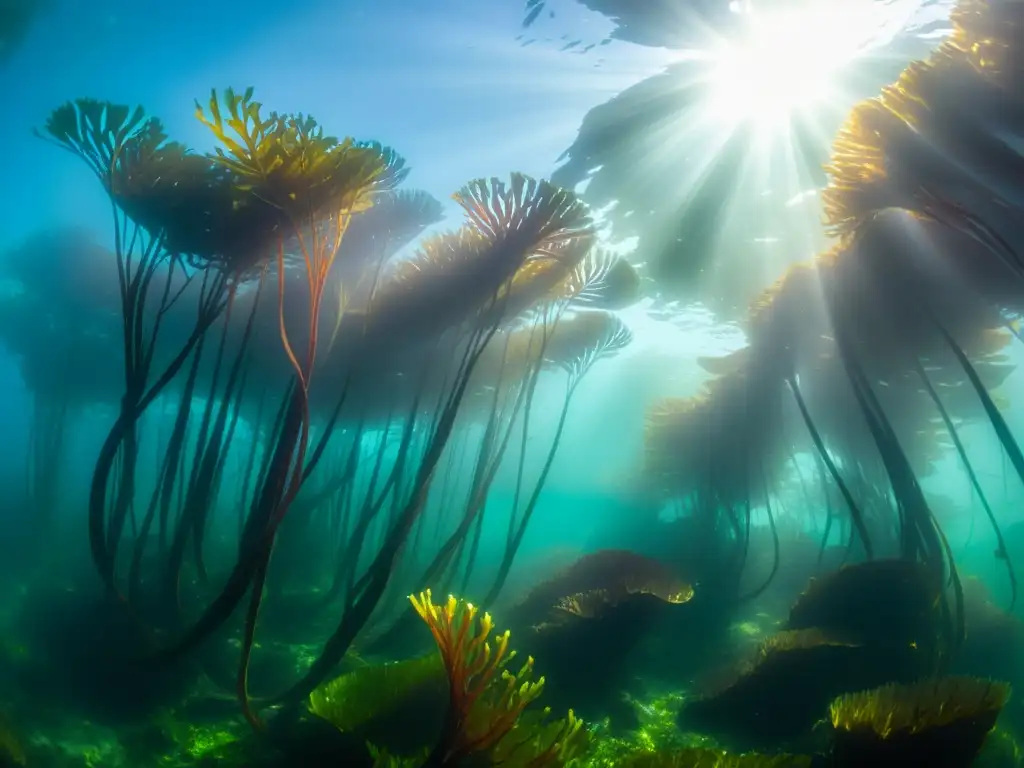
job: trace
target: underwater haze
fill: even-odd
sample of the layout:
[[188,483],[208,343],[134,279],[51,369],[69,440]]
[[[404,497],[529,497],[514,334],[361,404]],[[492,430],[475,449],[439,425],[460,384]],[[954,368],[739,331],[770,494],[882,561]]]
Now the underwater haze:
[[1024,4],[1016,0],[394,0],[303,4],[0,0],[0,137],[6,150],[0,246],[0,768],[290,767],[735,768],[1024,766],[1024,625],[1017,577],[1024,560],[1024,412],[1017,401],[1024,353]]

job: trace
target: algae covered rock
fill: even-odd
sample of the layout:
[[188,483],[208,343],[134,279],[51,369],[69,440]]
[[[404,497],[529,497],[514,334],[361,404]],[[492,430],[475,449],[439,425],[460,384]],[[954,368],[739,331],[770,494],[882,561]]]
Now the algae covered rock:
[[928,680],[910,685],[891,685],[838,698],[829,708],[833,730],[832,764],[837,768],[856,768],[869,765],[898,765],[907,768],[965,768],[972,765],[1010,695],[1010,687],[1004,683],[965,677],[948,677]]

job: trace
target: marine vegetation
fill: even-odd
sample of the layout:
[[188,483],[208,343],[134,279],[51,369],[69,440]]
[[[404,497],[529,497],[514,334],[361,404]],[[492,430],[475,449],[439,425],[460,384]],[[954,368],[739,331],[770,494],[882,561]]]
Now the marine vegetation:
[[[738,125],[724,139],[719,125],[700,131],[708,122],[702,112],[712,89],[714,58],[681,54],[661,71],[630,86],[587,112],[571,145],[564,150],[551,180],[570,189],[586,183],[583,199],[596,209],[607,209],[612,240],[639,239],[631,259],[639,264],[656,297],[700,301],[726,320],[741,316],[746,305],[776,278],[756,243],[752,245],[751,221],[772,221],[771,234],[791,235],[796,242],[804,236],[805,219],[796,219],[785,194],[764,195],[761,190],[749,191],[741,176],[756,160],[751,125]],[[614,40],[678,52],[709,51],[717,42],[742,37],[746,25],[759,23],[756,12],[749,21],[729,3],[664,0],[636,3],[625,0],[579,0],[579,4],[604,16],[611,29],[607,39],[564,48],[573,53]],[[899,74],[900,62],[926,56],[943,22],[927,17],[922,23],[899,28],[883,51],[867,51],[852,66],[836,73],[836,89],[862,99]],[[819,137],[833,135],[846,117],[843,103],[821,104],[812,120],[794,116],[790,151],[799,190],[818,186],[826,180],[822,166],[829,156]],[[539,39],[538,20],[557,15],[560,4],[551,0],[529,0],[525,2],[523,44]],[[718,150],[697,157],[685,149],[698,143]],[[755,10],[792,4],[753,2]],[[685,132],[686,141],[674,141]]]
[[353,734],[395,755],[421,751],[424,745],[436,739],[442,724],[442,714],[447,703],[447,675],[441,656],[436,652],[425,656],[397,662],[362,666],[324,683],[311,693],[309,703],[310,710],[346,734]]
[[[731,591],[742,600],[762,594],[781,564],[774,487],[801,471],[795,456],[812,456],[819,484],[824,508],[819,560],[833,547],[852,557],[897,559],[922,563],[930,572],[929,583],[951,587],[938,590],[939,649],[954,654],[966,635],[962,587],[950,547],[921,484],[949,445],[965,471],[1003,552],[1002,530],[960,435],[963,422],[989,422],[1014,473],[1024,479],[1024,457],[990,391],[1013,370],[1001,353],[1015,338],[1009,319],[1021,312],[1018,215],[1020,198],[1019,153],[999,136],[1018,133],[1019,96],[1012,81],[1021,9],[1018,3],[967,1],[952,13],[954,33],[929,56],[908,66],[895,83],[853,109],[834,142],[823,200],[834,245],[809,263],[796,265],[751,304],[744,327],[749,344],[731,355],[700,361],[711,377],[701,396],[663,401],[650,409],[647,423],[645,476],[669,499],[699,520],[700,549],[715,555],[709,567],[719,583],[739,583],[749,552],[750,514],[765,512],[774,540],[774,565],[761,584]],[[1017,583],[1013,563],[1003,556],[1013,604]]]
[[[560,705],[573,706],[590,720],[611,716],[615,725],[633,724],[635,713],[621,698],[628,688],[630,654],[652,628],[693,599],[694,587],[666,564],[623,550],[601,550],[586,555],[533,588],[528,594],[507,609],[508,622],[522,638],[520,646],[548,667],[559,672],[547,685],[548,697]],[[603,670],[601,675],[592,674],[597,666]]]
[[1007,684],[972,678],[948,677],[926,680],[909,685],[888,685],[874,690],[843,696],[832,703],[830,710],[833,731],[832,764],[840,767],[882,764],[944,768],[962,768],[972,764],[1010,695]]
[[452,597],[442,606],[434,604],[429,590],[409,598],[417,612],[429,627],[439,648],[449,681],[449,694],[446,717],[439,740],[428,757],[424,767],[455,765],[475,754],[491,754],[498,764],[536,767],[564,765],[586,747],[586,732],[571,709],[564,720],[546,721],[548,710],[526,712],[544,690],[544,676],[533,681],[533,659],[529,657],[516,674],[505,668],[516,656],[508,647],[510,633],[506,631],[491,642],[489,638],[494,626],[489,613],[479,617],[478,607]]
[[[146,110],[82,97],[55,108],[37,135],[89,168],[110,211],[109,243],[77,228],[46,227],[0,257],[0,337],[30,393],[22,477],[4,478],[5,514],[0,515],[1,708],[15,703],[17,738],[0,728],[0,762],[64,761],[153,765],[336,766],[807,766],[811,759],[842,765],[968,765],[1003,712],[1006,756],[1015,738],[1016,633],[1017,564],[964,431],[980,425],[998,438],[999,457],[1024,482],[1024,458],[995,389],[1008,379],[1024,313],[1020,69],[1024,4],[1002,0],[960,0],[949,39],[935,46],[910,30],[899,41],[922,55],[878,94],[851,109],[820,172],[830,246],[771,285],[756,268],[732,278],[748,227],[722,228],[727,193],[743,166],[750,126],[737,129],[689,199],[665,193],[681,176],[637,157],[706,93],[688,78],[702,63],[682,60],[591,112],[553,180],[522,175],[472,179],[454,191],[450,229],[435,231],[447,209],[427,191],[404,188],[409,170],[399,153],[372,140],[333,136],[308,114],[271,112],[252,91],[214,90],[193,108],[215,149],[203,153],[178,142]],[[698,361],[708,378],[696,396],[663,398],[646,411],[641,472],[617,491],[642,548],[585,526],[557,558],[564,570],[524,567],[536,526],[584,380],[634,341],[620,310],[650,296],[700,298],[718,319],[742,307],[745,347]],[[964,471],[1006,574],[1006,607],[975,604],[939,500],[923,480],[951,457]],[[616,38],[686,47],[661,20],[681,3],[584,2],[613,20]],[[87,747],[47,737],[73,719],[91,737]],[[722,31],[735,19],[724,2],[702,12]],[[95,419],[103,424],[94,446],[75,430]],[[640,238],[635,257],[605,239]],[[88,476],[78,497],[68,490],[83,465]],[[65,522],[79,505],[88,521],[81,529]],[[528,2],[531,26],[550,2]],[[636,172],[665,183],[622,184]],[[93,452],[85,463],[68,452],[81,443]],[[492,610],[511,631],[496,633]]]
[[[251,725],[261,727],[258,710],[268,704],[301,701],[333,672],[356,638],[367,626],[385,634],[401,598],[394,577],[406,561],[426,564],[419,576],[402,571],[398,578],[442,586],[473,571],[488,492],[515,430],[528,420],[541,371],[562,371],[567,384],[557,429],[537,478],[520,473],[505,553],[490,590],[490,602],[499,595],[550,472],[574,393],[594,364],[628,345],[632,335],[619,318],[602,307],[617,304],[608,277],[623,272],[596,244],[589,210],[570,192],[526,176],[472,181],[454,195],[467,220],[459,229],[423,239],[409,258],[391,258],[440,217],[440,204],[427,194],[395,189],[408,174],[401,156],[377,143],[330,137],[309,115],[267,113],[251,91],[227,90],[196,104],[196,116],[218,142],[214,153],[198,153],[168,139],[161,122],[138,109],[83,98],[56,109],[38,135],[79,157],[93,171],[113,205],[114,253],[103,254],[113,289],[104,293],[102,356],[125,358],[108,381],[118,413],[96,458],[89,496],[89,537],[93,564],[113,602],[153,630],[137,651],[157,664],[185,657],[226,688],[224,644],[236,611],[245,612],[233,688]],[[253,702],[249,681],[263,601],[273,604],[263,616],[278,625],[323,618],[324,645],[299,677]],[[478,452],[478,470],[468,496],[457,502],[452,485],[461,477],[448,469],[464,457],[446,452],[451,441]],[[237,524],[217,516],[227,462],[242,462],[242,493],[234,505]],[[143,426],[167,418],[153,483],[139,455]],[[233,566],[223,573],[207,566],[225,521],[237,540]],[[39,489],[53,482],[47,471],[60,467],[58,439],[41,452]],[[423,534],[425,520],[452,515],[460,518],[440,542]],[[248,426],[257,436],[239,456],[235,430]],[[473,448],[466,434],[481,414],[488,426]],[[87,324],[59,317],[77,344]],[[315,573],[329,581],[315,588],[295,575]],[[301,560],[302,566],[277,581],[269,574]],[[72,237],[69,261],[83,260],[82,244]],[[29,244],[30,252],[55,251],[61,244]],[[312,536],[322,522],[334,534]],[[258,653],[257,665],[280,649]],[[288,577],[303,586],[285,590]]]
[[641,753],[625,758],[618,764],[624,768],[810,768],[812,764],[811,756],[787,755],[733,754],[716,750],[696,749],[682,749],[684,750]]

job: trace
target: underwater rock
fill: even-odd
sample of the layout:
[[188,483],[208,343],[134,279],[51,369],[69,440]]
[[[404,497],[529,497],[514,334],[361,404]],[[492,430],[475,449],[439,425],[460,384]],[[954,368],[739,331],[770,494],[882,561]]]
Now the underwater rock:
[[738,749],[773,749],[793,742],[809,734],[832,700],[838,695],[863,688],[865,679],[876,685],[895,679],[912,663],[912,648],[903,653],[878,654],[877,650],[815,629],[782,632],[764,641],[753,657],[736,665],[704,695],[685,703],[680,712],[680,725],[685,730],[696,730],[719,736]]
[[635,711],[625,703],[621,695],[626,686],[628,656],[654,623],[694,597],[693,587],[660,562],[623,550],[604,550],[585,556],[558,575],[541,584],[509,612],[509,624],[516,629],[520,649],[534,657],[546,672],[546,698],[555,708],[574,707],[588,720],[611,716],[616,727],[635,727]]
[[912,685],[888,685],[877,689],[844,696],[832,703],[830,710],[833,733],[832,764],[837,768],[857,768],[874,765],[898,765],[907,768],[965,768],[972,764],[1010,695],[1010,687],[1004,683],[964,677],[948,677],[919,682]]
[[586,613],[594,614],[613,609],[633,596],[650,596],[661,602],[676,604],[687,603],[694,595],[693,587],[660,562],[626,550],[607,549],[583,556],[572,565],[534,588],[509,614],[509,622],[517,626],[529,625],[535,627],[551,621],[556,622],[567,614],[581,615],[572,605],[573,600],[583,606]]
[[936,581],[933,570],[921,563],[902,559],[885,559],[844,566],[831,574],[815,578],[792,606],[786,628],[790,630],[818,629],[826,633],[835,633],[868,645],[905,645],[913,642],[921,649],[933,649],[939,629],[939,614],[937,607],[942,585]]

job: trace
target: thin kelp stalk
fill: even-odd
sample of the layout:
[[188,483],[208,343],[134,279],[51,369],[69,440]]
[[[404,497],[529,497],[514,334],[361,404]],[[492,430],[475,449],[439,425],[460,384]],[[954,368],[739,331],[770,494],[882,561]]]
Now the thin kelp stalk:
[[323,652],[299,681],[274,701],[292,701],[304,698],[321,683],[343,657],[353,640],[369,619],[387,587],[395,560],[409,532],[425,505],[431,478],[453,428],[458,410],[480,356],[497,331],[498,325],[476,327],[454,379],[453,389],[437,418],[408,499],[362,581],[358,596],[348,596],[346,609],[340,623],[325,645]]
[[[241,388],[237,386],[253,330],[262,284],[261,280],[228,374],[228,380],[219,398],[214,384],[209,391],[194,449],[195,455],[188,478],[184,504],[177,517],[176,524],[162,579],[162,600],[166,610],[174,617],[174,626],[179,625],[178,609],[180,577],[187,545],[190,537],[195,541],[197,559],[195,563],[200,580],[205,580],[205,571],[201,557],[202,545],[207,510],[212,502],[214,476],[222,454],[228,445],[224,440],[224,431],[232,400],[241,397]],[[224,326],[214,361],[214,381],[216,382],[225,363],[225,350],[226,338],[231,322],[235,291],[233,287],[228,292],[228,304],[223,320]],[[217,411],[215,422],[212,414]]]
[[911,467],[885,414],[865,374],[842,333],[837,330],[837,345],[854,394],[887,473],[902,515],[901,536],[901,556],[911,559],[922,558],[926,561],[935,562],[933,558],[937,555],[941,557],[941,548],[937,539],[928,535],[930,510]]
[[949,556],[950,550],[930,508],[915,475],[892,427],[842,329],[836,327],[836,341],[842,362],[861,410],[886,470],[901,517],[900,536],[900,552],[902,557],[913,560],[920,559],[935,570],[940,584],[943,579],[945,566],[955,587],[955,616],[950,616],[948,602],[944,596],[941,603],[944,620],[956,646],[961,644],[965,635],[965,620],[962,591],[955,563]]
[[864,547],[867,559],[873,559],[873,546],[863,518],[863,514],[856,502],[827,449],[821,436],[809,412],[795,376],[791,376],[787,379],[806,427],[821,459],[842,495],[851,515],[852,521]]
[[1020,479],[1024,482],[1024,455],[1021,450],[1004,418],[996,406],[972,364],[963,350],[941,323],[936,323],[941,334],[960,364],[976,392],[991,423],[1009,459]]
[[[202,461],[194,464],[185,508],[179,520],[179,531],[186,540],[190,535],[193,544],[194,562],[199,580],[204,583],[207,579],[203,555],[203,544],[208,516],[218,488],[219,471],[231,444],[230,436],[225,436],[229,415],[238,411],[244,394],[244,378],[243,367],[247,358],[262,288],[261,279],[229,373],[227,382],[221,395],[216,420],[211,426],[207,421],[200,430],[200,437],[196,445],[196,456],[202,456]],[[177,559],[173,563],[176,584],[181,567],[181,554],[177,554]],[[223,362],[223,356],[219,350],[215,370],[219,372]],[[211,389],[208,406],[214,404],[215,392]],[[208,407],[204,413],[204,422],[212,409]],[[175,554],[176,539],[172,544],[172,559]],[[224,320],[230,320],[230,306]]]
[[142,583],[141,568],[150,533],[155,517],[158,521],[158,547],[161,557],[167,554],[167,539],[169,520],[175,487],[180,473],[184,471],[186,437],[196,383],[204,347],[204,339],[201,338],[194,349],[192,362],[180,395],[176,414],[170,436],[164,445],[164,457],[148,507],[133,548],[128,577],[128,600],[130,604],[138,604]]
[[[527,372],[525,381],[520,379],[507,414],[500,404],[504,390],[502,384],[506,374],[509,356],[509,336],[503,345],[501,366],[493,390],[489,414],[477,452],[472,478],[464,509],[455,530],[447,537],[416,582],[446,592],[454,578],[454,569],[462,559],[467,538],[472,528],[474,548],[471,552],[471,563],[480,539],[489,492],[518,422],[518,417],[526,402],[532,398],[539,377],[550,332],[542,325],[540,329],[542,338],[536,356],[532,348],[538,327],[531,328],[527,359],[536,361]],[[404,611],[374,642],[374,647],[387,648],[392,641],[406,634],[414,617]],[[463,571],[464,580],[469,581],[472,569],[471,565]],[[462,463],[450,460],[449,470]],[[439,507],[444,510],[449,506],[442,502]],[[513,375],[519,376],[518,368]]]
[[[809,511],[814,508],[810,497],[810,493],[803,473],[798,463],[796,454],[793,448],[792,444],[787,446],[788,450],[788,457],[791,464],[797,477],[803,499]],[[813,524],[815,528],[815,533],[817,530],[817,518],[812,516]]]
[[350,609],[358,593],[363,589],[370,578],[370,573],[364,574],[362,582],[356,579],[359,557],[372,524],[383,509],[389,498],[399,499],[400,495],[398,488],[402,476],[409,465],[418,414],[423,393],[421,388],[417,393],[407,415],[401,436],[397,457],[379,492],[374,496],[384,458],[383,446],[379,449],[359,517],[348,540],[342,562],[345,569],[344,580],[340,582],[344,590],[346,612]]
[[[751,487],[751,471],[750,462],[751,458],[749,450],[744,450],[743,454],[742,483],[743,481],[742,497],[743,515],[742,536],[738,537],[736,549],[737,557],[733,566],[738,579],[742,576],[742,572],[745,568],[748,560],[751,538],[752,516],[753,505]],[[719,496],[719,506],[729,509],[732,516],[737,519],[736,531],[740,532],[739,519],[734,505],[725,503],[722,497],[722,486],[718,483],[716,492]]]
[[265,436],[259,467],[259,471],[246,508],[240,509],[239,532],[239,557],[245,551],[251,535],[252,519],[251,512],[258,508],[263,490],[267,481],[268,474],[273,467],[276,448],[291,409],[292,401],[292,388],[296,385],[293,378],[289,383],[268,431]]
[[953,442],[970,481],[971,486],[983,508],[997,539],[998,548],[1006,567],[1011,587],[1011,600],[1008,611],[1012,611],[1017,599],[1018,587],[1015,571],[1011,559],[1006,554],[1007,550],[1002,532],[967,454],[956,428],[949,414],[919,359],[915,358],[914,363],[917,374],[936,407]]
[[[781,563],[780,552],[780,541],[774,513],[772,509],[769,493],[769,488],[762,463],[760,468],[761,484],[765,499],[765,509],[769,524],[773,545],[773,564],[770,572],[763,583],[752,591],[737,598],[740,603],[755,599],[766,591],[776,576]],[[748,508],[747,517],[749,526],[750,513]]]
[[[205,346],[205,337],[200,339],[193,354],[193,360],[179,399],[178,408],[170,438],[166,445],[164,472],[158,478],[157,486],[154,491],[154,498],[159,495],[159,530],[158,539],[161,556],[167,553],[171,508],[174,490],[177,484],[180,493],[182,484],[177,482],[184,475],[189,421],[191,416],[197,380]],[[137,557],[141,559],[143,542],[137,542]]]
[[826,512],[826,519],[819,549],[817,564],[820,567],[823,561],[831,531],[835,517],[829,483],[824,462],[820,454],[815,452],[816,465],[818,469],[819,479],[822,490],[824,504]]
[[238,535],[240,541],[244,525],[247,505],[250,501],[248,497],[248,490],[251,486],[253,472],[256,465],[256,459],[260,446],[260,430],[262,426],[267,399],[267,392],[265,388],[261,394],[254,419],[251,424],[253,436],[246,458],[238,497],[237,512],[239,522],[238,527]]
[[[485,608],[493,605],[504,586],[538,503],[558,451],[572,401],[579,385],[598,360],[626,346],[632,339],[631,333],[614,314],[595,315],[588,316],[598,319],[596,325],[583,324],[583,332],[590,335],[584,342],[585,346],[571,360],[560,362],[567,378],[562,405],[548,452],[529,498],[520,516],[517,507],[511,511],[511,524],[513,528],[506,542],[505,551],[490,589],[481,604]],[[528,414],[524,414],[524,432],[527,427]]]
[[[204,274],[199,316],[192,333],[176,356],[153,383],[147,387],[150,376],[157,329],[160,321],[155,322],[148,345],[136,346],[142,332],[138,327],[144,322],[137,309],[141,302],[137,294],[146,290],[160,261],[155,251],[150,251],[140,259],[141,264],[134,276],[130,276],[130,267],[125,267],[126,279],[123,283],[123,303],[132,320],[126,323],[125,339],[131,356],[126,362],[126,389],[119,414],[99,452],[94,472],[89,499],[89,528],[94,560],[104,584],[113,592],[117,592],[114,573],[117,549],[124,523],[134,492],[134,444],[137,425],[143,413],[177,375],[202,336],[225,308],[224,291],[227,281],[223,274]],[[120,487],[110,519],[109,530],[105,527],[107,486],[112,466],[119,453],[124,457]],[[159,312],[164,314],[171,305],[165,289]],[[119,261],[129,262],[130,258],[119,252]]]
[[[457,528],[440,549],[435,559],[420,580],[420,584],[431,585],[452,563],[460,561],[466,537],[475,521],[482,527],[482,513],[498,470],[504,458],[520,413],[528,413],[537,387],[549,341],[557,323],[560,313],[556,314],[549,327],[546,312],[540,327],[540,340],[535,355],[533,347],[537,326],[531,330],[526,356],[534,362],[517,388],[510,411],[503,420],[500,415],[498,404],[508,361],[508,339],[503,350],[502,364],[494,390],[491,413],[479,453],[466,509]],[[529,419],[526,414],[522,424],[524,448]],[[505,423],[505,428],[499,439],[495,433],[500,421]],[[521,452],[518,470],[521,476],[524,458]],[[446,582],[439,591],[448,591]],[[497,450],[492,449],[497,441]],[[469,578],[469,570],[464,575]],[[519,375],[518,369],[513,375]]]

